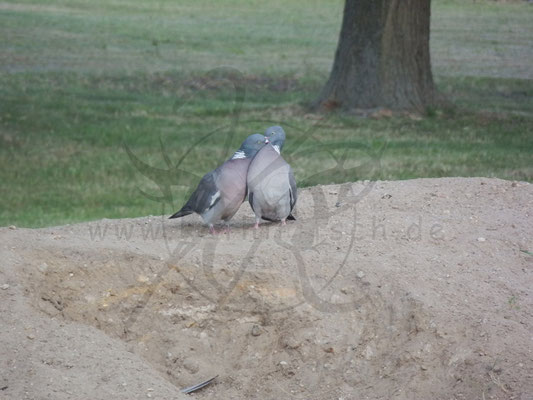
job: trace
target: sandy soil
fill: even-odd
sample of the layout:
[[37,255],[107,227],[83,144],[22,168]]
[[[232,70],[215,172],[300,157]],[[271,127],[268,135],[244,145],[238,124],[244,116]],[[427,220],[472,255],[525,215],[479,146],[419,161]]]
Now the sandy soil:
[[451,178],[320,186],[300,191],[296,222],[282,228],[277,224],[266,224],[255,233],[249,205],[245,204],[234,219],[232,233],[211,237],[196,215],[171,221],[158,217],[102,221],[43,229],[0,228],[0,399],[176,399],[189,397],[178,390],[218,375],[213,384],[189,396],[204,399],[533,399],[533,185],[485,178]]

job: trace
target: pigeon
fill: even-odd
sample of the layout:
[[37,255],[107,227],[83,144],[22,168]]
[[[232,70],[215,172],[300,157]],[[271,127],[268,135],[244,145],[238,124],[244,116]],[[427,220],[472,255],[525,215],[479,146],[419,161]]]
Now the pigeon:
[[261,148],[265,146],[267,139],[261,134],[253,134],[248,137],[230,159],[214,170],[203,176],[195,190],[187,202],[179,211],[172,215],[170,219],[182,217],[194,213],[199,214],[208,226],[211,233],[216,234],[214,224],[222,219],[226,224],[226,230],[229,230],[229,221],[235,214],[246,198],[247,190],[247,184],[246,180],[248,168],[252,159]]
[[297,199],[297,190],[294,175],[291,167],[283,158],[280,153],[285,141],[285,131],[279,126],[271,126],[265,132],[266,140],[268,144],[258,151],[250,164],[247,177],[248,189],[248,199],[257,219],[254,228],[258,229],[261,219],[269,221],[281,221],[284,226],[287,219],[292,220],[296,219],[291,214]]

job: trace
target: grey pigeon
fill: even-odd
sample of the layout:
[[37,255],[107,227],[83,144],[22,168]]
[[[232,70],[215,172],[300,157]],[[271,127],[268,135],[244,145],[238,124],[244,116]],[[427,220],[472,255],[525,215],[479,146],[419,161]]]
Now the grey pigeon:
[[199,214],[208,226],[211,233],[215,234],[214,224],[221,220],[225,222],[227,229],[229,222],[246,198],[246,192],[247,184],[246,180],[248,168],[252,159],[261,148],[265,146],[266,138],[261,134],[253,134],[248,137],[230,159],[214,170],[203,176],[196,189],[183,207],[169,218],[177,218],[194,213]]
[[291,214],[297,199],[297,192],[296,183],[292,169],[280,154],[285,141],[285,131],[279,126],[268,127],[265,133],[268,144],[259,151],[250,164],[247,177],[248,187],[248,200],[256,216],[255,228],[258,229],[261,218],[268,221],[282,221],[282,226],[286,224],[286,219],[295,219]]

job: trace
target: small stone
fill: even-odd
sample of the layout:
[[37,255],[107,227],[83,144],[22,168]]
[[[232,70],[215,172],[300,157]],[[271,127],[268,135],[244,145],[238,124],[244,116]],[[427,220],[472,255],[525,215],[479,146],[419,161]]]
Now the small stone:
[[48,264],[45,262],[41,263],[38,267],[38,270],[43,273],[46,273],[48,269]]
[[261,329],[258,325],[254,324],[252,327],[251,331],[251,335],[253,336],[257,336],[261,335]]
[[0,289],[5,290],[9,289],[10,285],[8,284],[4,284],[0,286]]
[[296,338],[289,336],[290,337],[285,337],[282,342],[283,346],[289,349],[293,349],[292,350],[299,348],[301,346],[301,342],[299,342]]
[[197,362],[191,359],[185,359],[183,363],[183,367],[190,373],[192,374],[196,374],[199,370],[199,366]]
[[363,355],[366,360],[370,360],[374,355],[374,352],[371,346],[369,345],[368,344],[364,351]]
[[137,282],[141,283],[145,283],[149,282],[149,278],[144,275],[139,275],[137,278]]
[[359,279],[361,279],[365,277],[365,273],[362,271],[358,271],[356,275]]
[[483,237],[478,237],[477,240],[479,242],[484,242],[487,240]]
[[423,365],[421,365],[420,368],[425,371],[427,370],[427,367]]
[[33,340],[35,339],[35,336],[32,334],[28,334],[27,337],[28,339]]
[[280,361],[279,364],[283,366],[285,366],[289,364],[285,361]]
[[10,225],[9,228],[11,230],[16,230],[17,229],[15,225]]

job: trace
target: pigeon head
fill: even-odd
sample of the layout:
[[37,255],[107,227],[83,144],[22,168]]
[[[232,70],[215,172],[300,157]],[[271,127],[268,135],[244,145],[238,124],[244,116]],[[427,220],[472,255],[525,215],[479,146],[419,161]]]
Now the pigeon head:
[[284,131],[282,127],[280,126],[270,126],[272,127],[268,127],[265,131],[265,135],[268,141],[271,145],[275,147],[277,146],[280,152],[284,144],[286,136]]
[[265,136],[261,134],[257,133],[249,136],[246,139],[241,145],[239,149],[235,153],[231,159],[244,158],[253,158],[258,151],[265,145],[266,141]]

